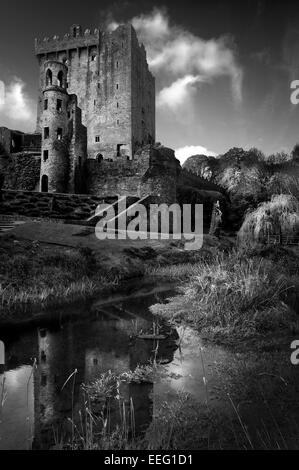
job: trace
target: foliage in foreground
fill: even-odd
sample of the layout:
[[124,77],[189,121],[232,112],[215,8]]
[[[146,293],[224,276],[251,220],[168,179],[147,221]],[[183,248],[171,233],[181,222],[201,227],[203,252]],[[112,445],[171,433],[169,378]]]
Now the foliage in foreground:
[[[299,331],[299,324],[295,310],[298,300],[296,292],[298,292],[298,271],[291,275],[286,263],[279,269],[277,264],[270,259],[261,257],[261,253],[256,256],[249,257],[248,253],[243,252],[232,252],[231,254],[218,256],[210,263],[199,263],[188,272],[188,266],[172,267],[168,268],[169,274],[179,277],[181,268],[182,277],[186,276],[186,282],[179,290],[179,295],[169,299],[167,304],[157,304],[151,307],[152,312],[175,322],[182,321],[189,323],[201,331],[203,335],[215,340],[227,342],[251,338],[277,330]],[[284,261],[295,256],[286,252]],[[299,270],[298,258],[294,268]],[[167,268],[162,269],[166,275]]]
[[47,306],[88,298],[99,291],[116,287],[121,280],[137,275],[143,275],[143,267],[137,260],[133,262],[129,260],[121,266],[114,266],[105,259],[97,258],[90,248],[68,249],[63,249],[43,247],[34,242],[22,243],[11,238],[2,237],[0,251],[0,294],[1,316],[21,308]]

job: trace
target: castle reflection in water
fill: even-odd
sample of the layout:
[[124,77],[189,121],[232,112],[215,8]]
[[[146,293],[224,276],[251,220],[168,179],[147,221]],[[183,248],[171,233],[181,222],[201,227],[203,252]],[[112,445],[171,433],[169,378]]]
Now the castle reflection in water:
[[[157,344],[155,341],[136,338],[136,332],[153,330],[153,319],[149,313],[148,306],[155,302],[152,297],[143,297],[104,307],[95,305],[88,309],[88,315],[74,315],[66,321],[51,323],[50,325],[6,335],[7,370],[5,377],[6,400],[3,409],[0,427],[0,449],[47,448],[54,444],[54,430],[61,433],[66,431],[67,418],[72,416],[72,400],[74,418],[79,417],[79,411],[82,406],[81,384],[93,381],[102,373],[110,370],[117,374],[130,370],[134,370],[138,364],[146,364],[155,357]],[[120,392],[125,404],[128,408],[132,399],[134,406],[136,432],[140,432],[147,427],[152,418],[154,407],[154,383],[135,384],[123,384]],[[159,342],[157,359],[170,363],[176,348],[176,331],[172,330],[172,339]],[[71,379],[63,389],[67,378],[77,369],[76,380]],[[118,419],[116,412],[114,418],[112,413],[112,421]]]

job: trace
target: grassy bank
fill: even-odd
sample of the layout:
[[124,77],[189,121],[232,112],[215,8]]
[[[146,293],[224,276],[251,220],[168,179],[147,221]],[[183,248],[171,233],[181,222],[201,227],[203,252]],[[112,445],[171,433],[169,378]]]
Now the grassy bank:
[[113,264],[107,256],[98,257],[88,248],[69,248],[43,244],[27,241],[19,241],[10,236],[2,237],[0,251],[0,304],[1,308],[0,321],[5,320],[17,312],[26,312],[39,308],[46,308],[89,298],[97,293],[113,290],[123,281],[132,277],[143,275],[144,270],[141,262],[137,260],[132,261],[125,257],[121,261],[119,265]]
[[147,274],[166,280],[177,279],[182,284],[178,289],[178,295],[168,300],[167,304],[157,304],[152,307],[152,313],[165,317],[172,322],[186,322],[200,331],[202,335],[212,340],[224,343],[234,343],[246,339],[257,338],[275,331],[295,333],[299,332],[299,324],[296,312],[298,310],[299,262],[298,251],[276,247],[268,248],[257,247],[250,250],[235,250],[227,254],[218,255],[208,262],[203,261],[195,264],[190,263],[173,266],[152,267],[147,270]]

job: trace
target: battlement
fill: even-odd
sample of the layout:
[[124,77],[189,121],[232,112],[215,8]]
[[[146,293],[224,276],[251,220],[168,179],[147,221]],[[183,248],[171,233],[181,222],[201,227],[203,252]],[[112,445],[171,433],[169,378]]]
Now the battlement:
[[43,39],[35,39],[35,51],[36,55],[44,54],[56,51],[56,52],[84,47],[88,47],[98,45],[101,34],[99,28],[95,28],[92,32],[90,29],[87,29],[83,32],[80,25],[74,25],[70,27],[70,32],[65,34],[62,39],[60,36],[56,35],[51,38],[47,37]]

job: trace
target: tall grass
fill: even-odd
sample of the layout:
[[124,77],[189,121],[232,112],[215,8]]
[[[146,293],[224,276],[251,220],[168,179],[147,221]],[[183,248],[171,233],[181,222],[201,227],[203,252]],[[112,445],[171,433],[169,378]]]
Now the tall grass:
[[[288,304],[288,299],[296,288],[293,283],[293,279],[283,272],[278,273],[275,265],[269,260],[256,257],[249,259],[244,258],[241,253],[233,252],[229,255],[221,255],[215,258],[211,264],[199,263],[191,272],[186,275],[186,266],[182,268],[181,276],[185,276],[185,284],[179,290],[179,295],[170,299],[167,304],[157,304],[151,307],[152,313],[164,316],[173,321],[184,321],[190,323],[212,339],[231,340],[248,338],[271,331],[283,328],[299,331],[299,324],[295,314]],[[170,275],[174,275],[172,267]]]

